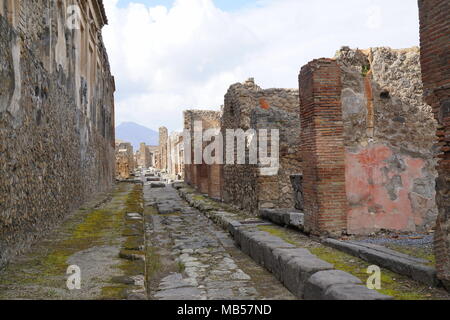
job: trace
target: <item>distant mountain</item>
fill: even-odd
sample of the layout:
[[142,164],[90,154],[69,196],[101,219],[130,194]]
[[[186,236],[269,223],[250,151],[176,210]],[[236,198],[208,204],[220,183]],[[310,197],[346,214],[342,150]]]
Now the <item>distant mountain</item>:
[[153,130],[135,123],[131,122],[125,122],[116,127],[116,139],[131,143],[135,151],[139,149],[140,143],[144,142],[148,145],[155,146],[159,145],[159,132]]

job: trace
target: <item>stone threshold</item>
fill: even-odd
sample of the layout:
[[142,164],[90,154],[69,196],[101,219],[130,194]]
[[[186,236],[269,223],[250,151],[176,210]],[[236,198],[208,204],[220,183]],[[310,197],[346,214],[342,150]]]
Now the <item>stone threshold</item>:
[[181,197],[191,205],[199,210],[215,223],[231,234],[237,247],[270,272],[290,291],[298,298],[308,300],[392,300],[393,297],[383,295],[374,290],[369,289],[356,277],[346,272],[334,269],[333,265],[318,258],[307,249],[298,247],[257,228],[257,226],[271,224],[261,220],[242,221],[238,215],[234,213],[217,210],[212,206],[193,196],[193,192],[179,183],[174,185]]
[[372,263],[402,275],[407,276],[419,282],[430,286],[439,287],[441,282],[438,280],[436,270],[432,267],[425,265],[428,261],[407,255],[385,247],[383,246],[355,241],[345,241],[328,238],[321,241],[323,244],[359,258],[370,263]]
[[302,231],[304,230],[304,213],[293,209],[260,209],[260,217],[263,219],[268,220],[278,225],[288,227]]

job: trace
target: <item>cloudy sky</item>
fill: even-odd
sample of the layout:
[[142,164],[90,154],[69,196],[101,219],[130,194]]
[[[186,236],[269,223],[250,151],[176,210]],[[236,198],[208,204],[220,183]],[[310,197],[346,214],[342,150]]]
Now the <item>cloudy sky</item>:
[[256,83],[265,88],[298,88],[297,77],[301,66],[314,58],[332,57],[342,45],[362,48],[381,46],[400,48],[415,46],[419,43],[417,0],[212,0],[104,0],[109,22],[103,32],[117,86],[116,99],[116,125],[132,121],[156,130],[163,125],[171,130],[182,130],[182,111],[186,109],[212,109],[219,110],[228,87],[232,84],[254,76]]

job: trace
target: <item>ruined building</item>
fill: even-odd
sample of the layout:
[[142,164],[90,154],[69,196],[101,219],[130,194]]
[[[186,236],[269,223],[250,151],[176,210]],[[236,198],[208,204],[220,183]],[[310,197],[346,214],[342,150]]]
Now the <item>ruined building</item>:
[[147,146],[148,151],[150,155],[150,166],[156,168],[158,167],[159,151],[159,146]]
[[183,135],[177,132],[173,132],[169,137],[167,145],[168,145],[168,172],[172,178],[178,180],[183,178],[184,174],[184,146]]
[[150,151],[148,147],[145,143],[141,143],[140,146],[139,150],[136,155],[137,159],[137,163],[138,167],[143,168],[148,168],[152,166],[152,160]]
[[[225,96],[225,102],[221,128],[222,135],[227,139],[234,138],[227,133],[227,129],[246,131],[250,129],[256,130],[255,143],[257,138],[261,136],[261,130],[267,130],[267,143],[270,147],[271,135],[271,129],[277,129],[279,133],[279,150],[268,149],[268,156],[272,156],[274,152],[279,152],[279,165],[274,172],[268,172],[267,164],[251,164],[247,154],[245,164],[238,164],[236,156],[234,164],[226,163],[223,167],[223,198],[225,202],[231,203],[258,216],[260,209],[269,209],[292,208],[296,207],[291,176],[301,173],[301,160],[299,155],[300,139],[300,122],[298,108],[299,101],[298,90],[290,89],[270,89],[264,90],[255,84],[253,78],[245,82],[232,85]],[[234,152],[236,153],[238,149],[235,145]],[[259,142],[265,142],[261,138]]]
[[[108,190],[114,181],[114,93],[115,89],[114,80],[110,73],[108,58],[102,39],[101,31],[107,20],[102,1],[22,1],[0,0],[0,128],[0,176],[0,263],[4,262],[15,252],[27,246],[70,212],[92,197],[96,192]],[[72,4],[79,5],[81,17],[76,11],[68,12],[68,6]]]
[[[203,158],[203,154],[204,148],[211,142],[205,141],[201,138],[206,130],[215,129],[216,134],[220,133],[221,117],[221,112],[198,110],[188,110],[184,112],[184,129],[190,133],[190,142],[191,150],[184,150],[184,153],[190,152],[190,156],[185,154],[185,157],[189,159],[190,163],[185,163],[185,168],[184,173],[186,182],[195,187],[201,192],[208,195],[213,198],[222,198],[221,193],[222,177],[221,173],[222,165],[217,163],[211,164],[206,164]],[[197,154],[194,149],[196,139],[201,148],[197,149]],[[196,123],[201,124],[200,129],[195,126]],[[188,141],[185,145],[189,145]]]
[[169,138],[168,133],[168,129],[164,127],[160,127],[162,128],[159,128],[159,166],[158,168],[162,170],[168,170],[168,140]]
[[299,79],[300,85],[301,153],[303,163],[305,214],[305,230],[315,233],[338,233],[365,234],[382,229],[402,231],[422,231],[432,228],[436,216],[435,195],[435,135],[436,124],[429,106],[421,101],[422,87],[418,48],[395,50],[388,48],[374,48],[362,51],[342,48],[334,59],[317,59],[302,68]]
[[123,179],[128,179],[135,168],[134,154],[133,150],[133,146],[129,142],[116,141],[115,149],[116,169],[116,178]]
[[438,163],[437,195],[436,199],[439,212],[436,225],[435,242],[436,267],[439,277],[450,291],[450,195],[450,143],[448,139],[450,135],[450,2],[446,0],[419,0],[421,56],[422,78],[424,89],[424,100],[431,106],[438,125],[436,133],[438,138],[441,153],[438,158]]
[[[207,164],[203,158],[198,161],[193,147],[190,156],[193,164],[185,164],[185,180],[201,192],[220,199],[256,215],[263,209],[299,209],[305,212],[305,231],[316,234],[331,233],[367,234],[381,230],[406,231],[429,231],[434,227],[437,211],[435,198],[436,160],[437,150],[435,133],[437,126],[431,107],[422,100],[423,88],[421,81],[420,53],[418,48],[396,50],[388,48],[352,49],[345,47],[338,51],[335,58],[314,60],[302,68],[299,78],[300,89],[262,89],[251,80],[232,85],[225,96],[224,113],[191,110],[184,113],[185,129],[191,132],[191,147],[195,146],[196,133],[202,135],[209,128],[219,128],[224,141],[223,158],[225,164]],[[252,163],[248,147],[257,140],[261,147],[261,131],[267,131],[268,155],[279,156],[279,162],[276,169],[261,161],[261,153],[257,162]],[[247,134],[247,139],[234,145],[233,165],[226,158],[228,140],[234,141],[238,129]],[[271,150],[270,129],[278,129],[279,150]],[[245,163],[237,163],[239,144],[245,148]],[[195,121],[202,123],[202,132],[196,132]],[[211,142],[203,141],[202,152]]]

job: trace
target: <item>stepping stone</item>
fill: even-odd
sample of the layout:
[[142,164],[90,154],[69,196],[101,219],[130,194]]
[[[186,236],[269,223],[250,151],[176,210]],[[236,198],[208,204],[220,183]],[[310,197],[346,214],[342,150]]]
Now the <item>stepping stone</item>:
[[167,186],[163,183],[152,183],[150,184],[151,188],[164,188]]

